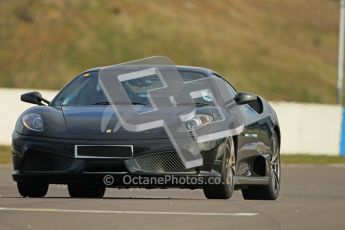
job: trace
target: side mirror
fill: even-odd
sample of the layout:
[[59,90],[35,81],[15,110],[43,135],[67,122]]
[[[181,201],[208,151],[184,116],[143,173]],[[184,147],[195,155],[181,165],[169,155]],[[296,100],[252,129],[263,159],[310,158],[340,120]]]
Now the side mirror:
[[258,98],[256,95],[248,93],[243,92],[239,92],[235,97],[235,101],[237,105],[241,105],[248,104],[255,102],[259,99]]
[[41,94],[38,92],[30,92],[21,95],[21,101],[33,104],[41,105],[45,105],[42,102],[42,101],[48,104],[51,102],[43,98]]
[[235,101],[237,105],[243,105],[247,104],[259,114],[261,114],[263,111],[263,104],[261,98],[251,93],[239,92],[235,97]]

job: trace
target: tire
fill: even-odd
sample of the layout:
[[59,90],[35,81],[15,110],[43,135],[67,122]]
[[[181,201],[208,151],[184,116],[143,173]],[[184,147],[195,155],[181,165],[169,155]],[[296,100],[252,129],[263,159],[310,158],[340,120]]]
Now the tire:
[[226,142],[226,152],[224,155],[223,162],[222,160],[221,184],[215,185],[208,185],[203,187],[204,194],[206,198],[211,199],[228,199],[232,196],[234,189],[234,182],[233,177],[235,173],[236,158],[235,153],[235,147],[234,142],[232,138],[228,138]]
[[98,185],[78,184],[68,184],[68,191],[71,198],[103,198],[106,188],[104,185]]
[[17,182],[17,187],[19,194],[23,197],[37,198],[41,198],[45,196],[47,193],[49,186],[49,184],[47,183],[32,183],[26,182],[20,181],[22,182]]
[[248,186],[247,188],[243,188],[242,191],[243,198],[246,200],[275,200],[278,198],[280,190],[281,176],[280,150],[279,141],[277,136],[275,132],[272,135],[272,150],[269,168],[269,184],[265,186]]

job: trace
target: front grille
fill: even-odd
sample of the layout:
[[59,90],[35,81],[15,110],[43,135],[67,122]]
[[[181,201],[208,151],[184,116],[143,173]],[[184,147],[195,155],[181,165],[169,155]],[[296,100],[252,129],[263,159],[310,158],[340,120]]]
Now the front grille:
[[158,153],[154,153],[141,156],[134,158],[141,169],[142,172],[155,173],[196,173],[196,172],[195,168],[187,169],[185,167],[182,162],[182,161],[176,152],[162,152]]
[[133,153],[132,146],[126,145],[76,145],[76,151],[75,153],[77,158],[116,158],[123,159],[132,158]]

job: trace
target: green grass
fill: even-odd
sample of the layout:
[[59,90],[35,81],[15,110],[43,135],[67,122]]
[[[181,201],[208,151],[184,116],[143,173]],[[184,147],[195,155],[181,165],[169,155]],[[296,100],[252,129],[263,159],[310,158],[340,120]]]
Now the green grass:
[[[331,156],[319,155],[321,156],[309,155],[305,154],[291,155],[287,155],[281,154],[281,159],[283,164],[345,164],[345,157]],[[0,164],[7,164],[11,163],[11,147],[9,146],[0,145]]]
[[76,74],[91,67],[109,65],[156,55],[168,56],[177,64],[204,66],[214,69],[229,78],[239,90],[252,91],[271,100],[302,101],[306,102],[335,103],[338,21],[339,2],[335,0],[319,0],[307,1],[303,0],[287,1],[267,0],[263,1],[241,0],[223,0],[215,1],[203,0],[145,1],[139,0],[99,1],[76,0],[72,1],[28,0],[0,1],[0,87],[13,87],[59,89]]
[[281,156],[281,160],[283,164],[345,164],[345,157],[334,156],[318,155],[299,154],[287,155],[282,154]]
[[11,148],[10,146],[6,146],[0,145],[0,164],[7,164],[11,162]]

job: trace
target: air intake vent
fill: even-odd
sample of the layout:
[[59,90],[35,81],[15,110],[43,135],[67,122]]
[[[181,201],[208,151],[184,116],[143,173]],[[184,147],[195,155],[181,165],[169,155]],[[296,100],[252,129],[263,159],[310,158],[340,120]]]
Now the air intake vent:
[[135,159],[137,163],[140,167],[143,172],[154,173],[196,173],[196,170],[194,168],[188,169],[185,168],[180,158],[176,152],[162,152],[158,153],[154,153],[141,156],[137,157]]

